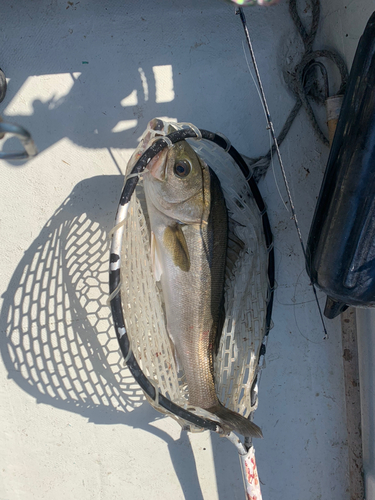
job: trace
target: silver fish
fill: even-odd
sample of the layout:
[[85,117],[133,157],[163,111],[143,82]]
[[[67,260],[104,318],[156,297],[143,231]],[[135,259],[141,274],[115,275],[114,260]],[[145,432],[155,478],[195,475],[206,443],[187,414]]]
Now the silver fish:
[[151,229],[151,252],[155,279],[161,282],[165,304],[167,331],[174,345],[177,360],[185,372],[189,395],[189,405],[202,408],[218,416],[226,433],[233,430],[250,437],[261,437],[262,433],[259,427],[244,417],[224,407],[219,401],[215,391],[213,371],[213,359],[216,343],[221,333],[224,314],[224,286],[228,232],[228,217],[224,198],[219,181],[214,173],[197,155],[186,141],[181,141],[169,149],[165,149],[152,160],[143,174],[145,194]]

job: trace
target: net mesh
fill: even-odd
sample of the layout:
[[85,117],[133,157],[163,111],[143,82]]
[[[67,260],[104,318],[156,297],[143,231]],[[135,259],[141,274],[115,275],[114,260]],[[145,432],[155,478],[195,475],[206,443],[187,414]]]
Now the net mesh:
[[[189,143],[200,157],[213,169],[220,181],[230,218],[234,221],[235,233],[244,243],[244,247],[231,273],[227,275],[225,285],[225,319],[219,347],[214,363],[214,376],[216,389],[219,399],[225,406],[246,416],[255,410],[258,398],[251,397],[253,383],[257,374],[259,354],[266,330],[266,312],[270,294],[268,275],[268,253],[262,228],[261,215],[246,180],[234,160],[220,147],[210,141],[187,139]],[[183,371],[176,364],[167,331],[163,306],[163,293],[153,276],[150,254],[150,229],[141,178],[132,197],[124,227],[121,255],[121,295],[124,318],[132,350],[143,372],[160,392],[174,402],[186,408],[188,404],[188,389]],[[128,175],[135,162],[131,159],[127,171]],[[153,132],[158,136],[164,133],[146,130],[144,136]],[[160,411],[157,401],[149,401]],[[182,125],[172,124],[176,129]]]

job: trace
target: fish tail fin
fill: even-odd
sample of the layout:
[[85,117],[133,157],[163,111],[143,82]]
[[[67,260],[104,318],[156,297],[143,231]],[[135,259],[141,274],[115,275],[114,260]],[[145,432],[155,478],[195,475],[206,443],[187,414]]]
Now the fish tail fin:
[[223,424],[223,429],[225,432],[234,431],[239,433],[245,437],[251,437],[262,438],[263,436],[261,429],[257,425],[241,415],[229,409],[219,403],[213,406],[206,410],[213,413],[219,417]]

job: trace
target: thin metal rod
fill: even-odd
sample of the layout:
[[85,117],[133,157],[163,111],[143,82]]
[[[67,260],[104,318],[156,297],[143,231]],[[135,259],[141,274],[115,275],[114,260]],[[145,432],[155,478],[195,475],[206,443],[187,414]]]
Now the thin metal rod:
[[[261,80],[260,75],[256,61],[255,54],[252,45],[249,32],[247,25],[245,16],[242,8],[238,8],[235,14],[239,14],[242,22],[249,49],[259,88],[261,98],[266,116],[267,123],[274,143],[282,174],[287,193],[287,196],[290,204],[292,216],[291,218],[294,222],[302,250],[305,261],[306,263],[306,252],[295,209],[287,179],[285,169],[282,160],[278,143],[275,133],[273,124],[269,110],[265,94]],[[324,331],[324,338],[327,339],[328,335],[325,324],[322,311],[318,299],[315,285],[311,283]]]

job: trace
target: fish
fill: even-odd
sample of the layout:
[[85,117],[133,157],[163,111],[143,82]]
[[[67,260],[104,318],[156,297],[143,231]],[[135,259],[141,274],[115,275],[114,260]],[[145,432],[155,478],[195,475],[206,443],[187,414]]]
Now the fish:
[[248,419],[221,404],[215,390],[213,363],[225,316],[224,305],[224,292],[228,239],[228,215],[224,196],[218,178],[211,168],[198,156],[186,141],[180,141],[169,148],[165,148],[152,159],[143,173],[143,184],[151,230],[150,247],[153,273],[156,281],[160,283],[164,299],[167,331],[172,343],[179,367],[184,370],[189,394],[189,405],[201,408],[219,417],[223,432],[235,431],[246,437],[262,437],[262,430]]

